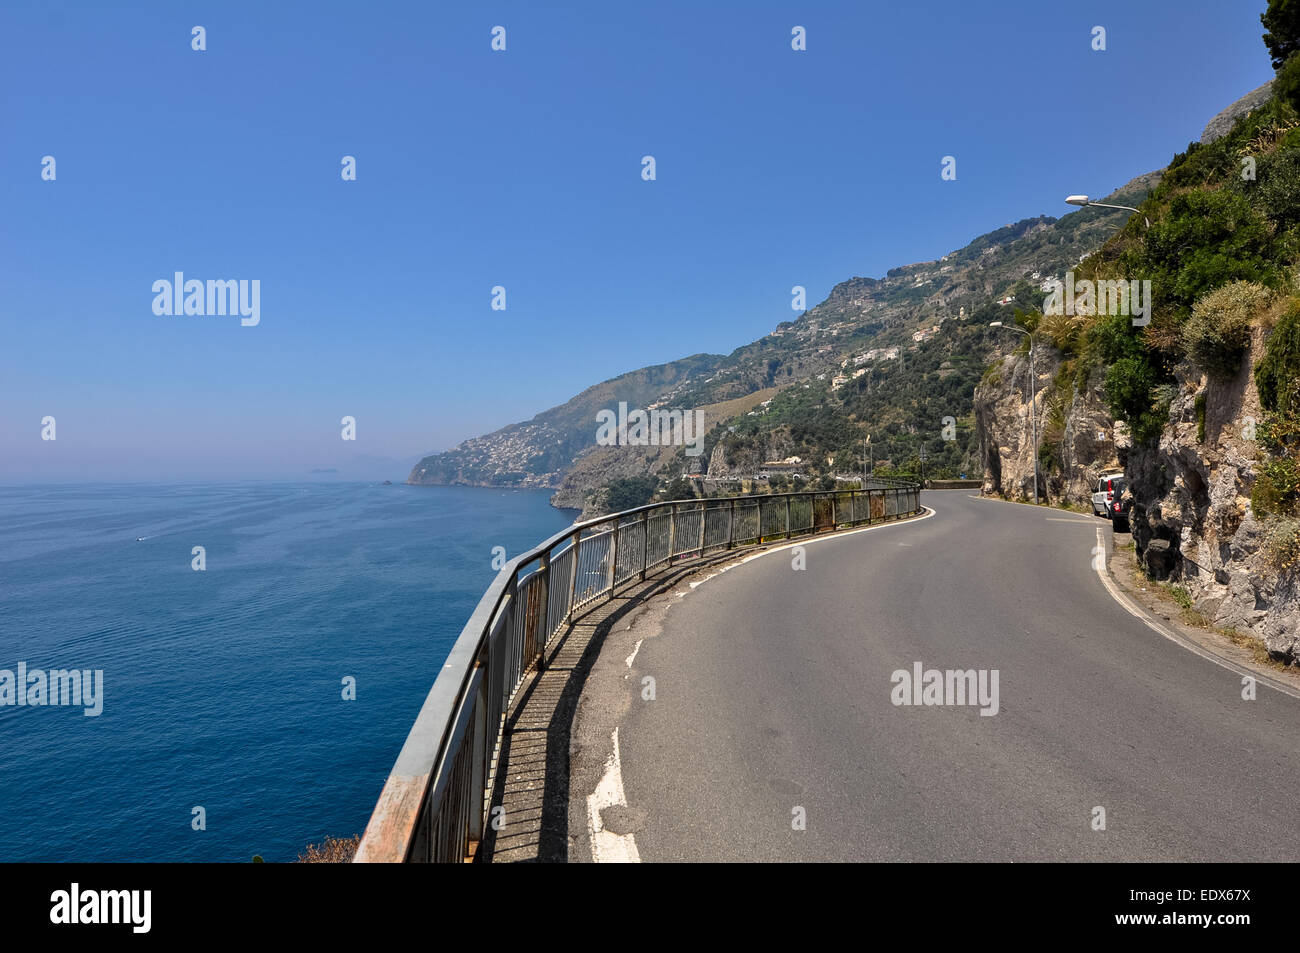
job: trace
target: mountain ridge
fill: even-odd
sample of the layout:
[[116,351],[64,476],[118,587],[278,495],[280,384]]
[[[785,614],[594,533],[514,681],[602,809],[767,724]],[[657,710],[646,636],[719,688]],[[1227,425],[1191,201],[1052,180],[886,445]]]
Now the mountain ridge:
[[[1046,280],[1058,275],[1096,248],[1125,217],[1125,213],[1089,207],[1058,218],[1040,215],[994,229],[936,260],[916,262],[889,269],[883,277],[854,276],[835,284],[822,302],[727,355],[699,354],[631,371],[590,386],[571,398],[532,417],[424,457],[412,468],[408,484],[533,487],[562,491],[555,505],[581,508],[594,497],[601,470],[618,470],[621,477],[638,470],[670,479],[700,467],[681,453],[629,454],[631,447],[601,447],[596,444],[596,413],[624,402],[631,408],[702,408],[728,404],[771,389],[782,393],[796,386],[823,393],[848,360],[860,360],[850,373],[881,360],[860,361],[873,348],[898,348],[904,368],[909,355],[934,339],[947,340],[946,323],[965,323],[996,296],[1037,294]],[[1135,178],[1108,198],[1133,205],[1155,184],[1159,171]],[[713,452],[729,422],[710,420],[706,457],[713,466]],[[950,406],[953,418],[970,416],[970,395]],[[645,467],[629,467],[616,453],[645,459]],[[577,485],[566,479],[577,467],[591,476]],[[586,459],[607,460],[610,466],[578,466]],[[817,475],[833,470],[833,463],[809,467]]]

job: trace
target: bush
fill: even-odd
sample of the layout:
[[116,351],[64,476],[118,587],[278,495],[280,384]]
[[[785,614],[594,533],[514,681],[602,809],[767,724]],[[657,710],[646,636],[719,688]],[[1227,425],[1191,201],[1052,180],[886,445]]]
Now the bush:
[[[1293,140],[1289,132],[1279,149],[1259,160],[1255,181],[1238,180],[1233,185],[1246,196],[1256,210],[1283,228],[1300,222],[1300,151],[1287,145]],[[1300,82],[1300,57],[1295,61],[1297,68],[1297,81]]]
[[306,847],[305,851],[298,855],[298,863],[351,863],[361,840],[358,834],[348,838],[328,837],[319,845],[311,844]]
[[1262,405],[1268,410],[1284,414],[1300,411],[1300,397],[1297,393],[1297,383],[1300,379],[1300,297],[1291,301],[1266,341],[1265,355],[1255,368],[1255,379]]
[[1292,55],[1277,73],[1272,90],[1277,99],[1295,108],[1300,109],[1300,56]]
[[[1270,235],[1267,223],[1251,206],[1243,195],[1228,190],[1210,191],[1197,190],[1174,197],[1165,220],[1153,224],[1147,237],[1146,252],[1155,272],[1153,279],[1158,300],[1181,310],[1188,308],[1207,292],[1235,279],[1271,283],[1276,280],[1276,273],[1267,256],[1270,249]],[[1135,271],[1129,278],[1143,277]]]
[[1293,519],[1282,519],[1272,524],[1266,534],[1263,546],[1266,557],[1274,569],[1281,571],[1296,568],[1300,563],[1300,521]]
[[1294,458],[1284,456],[1266,461],[1260,465],[1251,495],[1252,507],[1258,515],[1277,515],[1291,512],[1300,493],[1300,471]]
[[1226,378],[1234,377],[1240,367],[1242,358],[1249,344],[1252,318],[1269,304],[1270,291],[1261,285],[1244,281],[1234,281],[1205,295],[1193,306],[1192,314],[1183,329],[1182,340],[1185,355],[1194,364],[1212,376]]

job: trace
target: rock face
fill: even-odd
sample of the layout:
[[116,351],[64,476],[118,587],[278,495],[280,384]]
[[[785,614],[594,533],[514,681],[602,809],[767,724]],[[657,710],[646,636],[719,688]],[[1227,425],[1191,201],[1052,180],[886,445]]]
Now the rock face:
[[1133,493],[1132,531],[1139,561],[1153,577],[1176,580],[1188,590],[1198,610],[1218,626],[1252,632],[1263,640],[1271,656],[1291,662],[1300,652],[1300,603],[1295,570],[1278,575],[1262,551],[1264,531],[1250,504],[1258,450],[1252,434],[1262,415],[1252,373],[1254,362],[1262,356],[1262,332],[1256,329],[1248,356],[1232,380],[1209,379],[1188,364],[1176,368],[1177,392],[1170,403],[1170,420],[1156,446],[1142,445],[1128,452],[1126,470]]
[[1252,111],[1265,103],[1270,96],[1273,80],[1266,83],[1242,97],[1212,118],[1205,128],[1200,140],[1201,145],[1208,144],[1228,133],[1237,119],[1242,115]]
[[[974,394],[974,404],[981,459],[984,469],[984,492],[1020,499],[1032,498],[1034,494],[1034,463],[1033,430],[1030,408],[1031,378],[1028,354],[1013,353],[1004,356],[1000,364],[977,387]],[[1043,431],[1043,390],[1059,370],[1060,358],[1055,349],[1035,346],[1032,391],[1035,412],[1039,418],[1039,434]],[[1038,490],[1040,499],[1045,496],[1047,489],[1041,475]]]
[[1104,369],[1094,369],[1082,389],[1073,386],[1060,447],[1060,478],[1051,485],[1062,499],[1072,503],[1089,504],[1101,475],[1122,470],[1121,459],[1131,445],[1127,426],[1113,419],[1103,400],[1101,389],[1104,378]]
[[[1175,368],[1176,388],[1170,403],[1170,419],[1157,443],[1133,446],[1124,425],[1113,422],[1100,395],[1105,368],[1096,369],[1081,390],[1071,384],[1055,468],[1040,480],[1040,499],[1088,505],[1096,480],[1104,472],[1124,470],[1133,504],[1130,522],[1138,561],[1151,577],[1184,586],[1198,610],[1215,625],[1256,635],[1276,659],[1293,662],[1300,654],[1300,593],[1295,569],[1280,574],[1270,566],[1263,550],[1265,528],[1252,511],[1250,500],[1258,450],[1252,434],[1262,415],[1253,377],[1253,364],[1263,356],[1263,332],[1256,328],[1248,354],[1232,380],[1210,379],[1188,363]],[[975,392],[976,422],[985,472],[984,492],[1020,499],[1032,496],[1033,458],[1027,395],[1028,361],[1026,354],[1007,355]],[[1034,347],[1040,440],[1055,444],[1043,424],[1050,416],[1050,390],[1061,359],[1048,344]]]
[[[1054,384],[1061,367],[1060,353],[1049,344],[1034,343],[1034,397],[1040,447],[1056,448],[1056,462],[1041,461],[1039,469],[1039,500],[1088,504],[1099,476],[1119,469],[1118,450],[1127,447],[1127,430],[1113,421],[1100,396],[1101,372],[1095,373],[1081,390],[1070,381],[1067,392],[1054,391]],[[977,387],[974,395],[976,422],[984,471],[984,492],[1019,499],[1032,499],[1034,479],[1034,444],[1028,392],[1030,374],[1028,354],[1007,354],[997,369]]]

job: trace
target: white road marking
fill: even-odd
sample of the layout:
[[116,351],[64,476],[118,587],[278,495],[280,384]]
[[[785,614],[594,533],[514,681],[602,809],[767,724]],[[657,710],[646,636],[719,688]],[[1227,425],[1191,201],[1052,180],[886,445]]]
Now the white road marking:
[[817,543],[826,542],[861,533],[897,526],[913,524],[934,516],[936,511],[927,505],[923,516],[902,520],[881,523],[850,530],[799,539],[746,556],[740,560],[696,582],[690,584],[693,589],[726,571],[754,560],[799,546],[807,546]]
[[[1209,652],[1185,638],[1180,636],[1160,625],[1124,594],[1110,577],[1108,569],[1103,565],[1096,570],[1104,586],[1115,601],[1130,614],[1141,621],[1149,628],[1185,649],[1221,667],[1240,675],[1250,677],[1258,683],[1300,699],[1300,691],[1257,671],[1245,667]],[[1097,545],[1106,548],[1101,527],[1096,527]]]
[[627,667],[631,668],[634,660],[644,640],[640,639],[635,642],[632,653],[627,657],[626,662]]
[[612,735],[613,750],[606,762],[605,771],[595,790],[587,799],[589,831],[593,861],[597,863],[639,863],[640,859],[632,833],[621,835],[605,830],[600,812],[608,807],[627,805],[622,781],[617,727]]
[[1078,525],[1089,526],[1096,526],[1095,522],[1091,520],[1068,518],[1060,518],[1048,517],[1045,521],[1071,523]]

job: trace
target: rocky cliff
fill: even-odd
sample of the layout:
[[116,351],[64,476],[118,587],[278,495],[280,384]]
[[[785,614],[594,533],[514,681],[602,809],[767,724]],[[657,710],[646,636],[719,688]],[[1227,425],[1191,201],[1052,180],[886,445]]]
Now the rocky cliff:
[[[1252,370],[1263,355],[1264,328],[1255,327],[1246,357],[1232,379],[1211,378],[1186,361],[1174,368],[1176,387],[1170,397],[1169,420],[1157,441],[1134,445],[1124,425],[1111,418],[1100,389],[1105,368],[1094,369],[1085,381],[1060,382],[1061,356],[1050,344],[1036,343],[1034,393],[1039,421],[1040,466],[1040,500],[1086,506],[1100,474],[1123,469],[1133,497],[1131,528],[1138,561],[1151,578],[1183,585],[1199,613],[1216,626],[1256,635],[1275,659],[1291,662],[1300,656],[1300,593],[1296,569],[1278,571],[1266,547],[1267,526],[1252,510],[1251,495],[1261,454],[1255,430],[1263,416]],[[1034,470],[1027,351],[1004,355],[975,391],[976,418],[986,493],[1024,500],[1032,496]],[[1053,399],[1063,400],[1057,423],[1053,424]]]
[[[1046,501],[1088,504],[1099,477],[1120,468],[1120,452],[1129,446],[1127,428],[1113,420],[1100,393],[1101,375],[1095,371],[1083,382],[1074,381],[1068,372],[1062,374],[1062,355],[1049,344],[1036,343],[1034,350],[1033,404],[1037,419],[1039,455],[1039,498]],[[986,493],[1018,499],[1033,498],[1035,459],[1030,393],[1030,363],[1027,349],[1002,356],[974,391],[975,415]]]
[[1213,379],[1184,363],[1175,370],[1178,388],[1170,403],[1170,420],[1156,445],[1140,445],[1127,454],[1125,469],[1132,483],[1134,500],[1132,530],[1139,561],[1153,578],[1179,580],[1193,598],[1197,609],[1217,626],[1254,632],[1274,658],[1294,662],[1300,650],[1300,598],[1295,570],[1278,572],[1265,545],[1266,527],[1253,511],[1251,496],[1261,453],[1254,434],[1262,413],[1252,370],[1262,355],[1264,331],[1256,327],[1247,359],[1232,380]]

